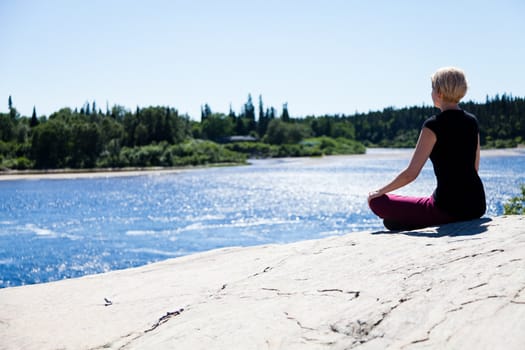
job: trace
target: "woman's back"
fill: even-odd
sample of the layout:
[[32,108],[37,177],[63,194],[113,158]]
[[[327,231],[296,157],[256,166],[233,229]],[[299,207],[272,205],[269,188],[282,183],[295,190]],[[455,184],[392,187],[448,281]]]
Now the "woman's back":
[[430,118],[424,123],[424,127],[431,129],[435,134],[437,139],[430,156],[437,180],[437,187],[434,194],[437,206],[448,213],[460,219],[467,219],[478,218],[483,215],[486,209],[485,196],[483,186],[476,169],[476,155],[479,130],[477,120],[473,115],[462,110],[446,110],[436,116]]

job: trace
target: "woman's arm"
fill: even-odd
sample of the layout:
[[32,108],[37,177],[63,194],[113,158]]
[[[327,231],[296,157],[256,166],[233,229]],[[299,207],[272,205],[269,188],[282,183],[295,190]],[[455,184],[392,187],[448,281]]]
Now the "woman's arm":
[[368,202],[372,199],[400,188],[406,185],[416,179],[425,163],[429,157],[436,141],[436,137],[433,131],[425,127],[424,127],[421,132],[415,149],[408,167],[399,173],[396,178],[380,189],[369,193]]

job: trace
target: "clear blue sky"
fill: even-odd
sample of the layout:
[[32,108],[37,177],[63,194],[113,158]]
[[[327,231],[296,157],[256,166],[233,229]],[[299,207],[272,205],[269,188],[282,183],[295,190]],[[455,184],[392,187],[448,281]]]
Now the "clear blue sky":
[[0,112],[7,112],[8,95],[22,115],[30,116],[34,105],[39,115],[47,115],[63,107],[75,108],[94,101],[105,112],[106,103],[121,105],[131,110],[152,105],[170,106],[199,120],[201,104],[208,103],[213,111],[227,113],[230,105],[238,113],[250,92],[256,106],[260,94],[266,107],[273,105],[279,112],[286,101],[292,117],[339,113],[351,114],[384,108],[431,104],[429,76],[439,67],[452,65],[465,69],[470,85],[466,100],[485,101],[485,96],[505,93],[525,97],[525,0],[476,1],[447,0],[443,1],[313,0],[165,0],[132,1],[120,0],[0,0]]

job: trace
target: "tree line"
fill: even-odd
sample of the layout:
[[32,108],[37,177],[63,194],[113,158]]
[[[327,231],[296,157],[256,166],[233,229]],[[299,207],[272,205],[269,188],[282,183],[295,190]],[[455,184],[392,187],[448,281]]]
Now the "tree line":
[[[175,108],[167,106],[153,106],[131,110],[119,105],[107,106],[104,111],[93,102],[87,103],[79,109],[64,108],[47,116],[38,116],[35,107],[31,116],[20,116],[10,95],[8,99],[8,113],[0,113],[0,168],[5,169],[107,168],[192,165],[227,162],[242,163],[249,157],[313,156],[317,155],[363,153],[366,147],[414,147],[423,121],[438,110],[429,106],[416,106],[397,109],[390,107],[365,113],[291,117],[286,102],[278,112],[274,107],[265,107],[261,95],[256,106],[249,94],[239,113],[234,112],[231,106],[228,113],[214,112],[208,104],[202,105],[200,120],[193,120],[187,115],[181,115]],[[461,104],[463,108],[475,114],[480,122],[480,135],[482,147],[513,147],[524,142],[525,134],[525,99],[504,94],[486,98],[486,102],[467,102]],[[243,136],[240,140],[231,136]]]

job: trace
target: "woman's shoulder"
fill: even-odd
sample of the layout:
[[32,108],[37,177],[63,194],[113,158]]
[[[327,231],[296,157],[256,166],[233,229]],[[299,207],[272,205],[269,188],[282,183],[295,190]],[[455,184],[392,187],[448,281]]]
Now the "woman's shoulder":
[[429,125],[431,126],[436,123],[438,119],[438,115],[433,115],[429,117],[423,122],[423,127],[429,127]]
[[472,119],[477,121],[477,117],[473,114],[467,111],[463,110],[462,110],[464,114],[467,118]]

